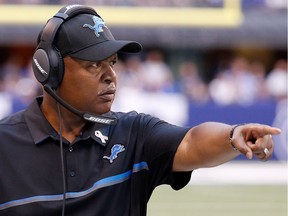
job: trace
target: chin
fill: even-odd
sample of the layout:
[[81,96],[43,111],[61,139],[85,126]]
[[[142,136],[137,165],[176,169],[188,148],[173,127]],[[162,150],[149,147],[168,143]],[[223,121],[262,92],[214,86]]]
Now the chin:
[[98,110],[93,112],[96,114],[101,115],[107,113],[111,110],[111,106],[104,106],[102,107],[100,108],[102,109],[96,109]]
[[[110,111],[113,103],[113,101],[107,101],[103,102],[93,103],[93,106],[86,107],[88,108],[87,111],[91,113],[98,114],[96,115],[101,115],[106,113]],[[92,104],[91,102],[90,104]]]

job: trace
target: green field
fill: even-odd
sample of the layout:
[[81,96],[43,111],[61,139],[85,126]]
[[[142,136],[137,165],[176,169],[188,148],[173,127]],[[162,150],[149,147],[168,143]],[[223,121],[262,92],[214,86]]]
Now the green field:
[[226,185],[228,186],[222,185],[189,185],[179,191],[175,191],[167,186],[158,187],[154,192],[148,206],[148,216],[287,216],[287,185]]

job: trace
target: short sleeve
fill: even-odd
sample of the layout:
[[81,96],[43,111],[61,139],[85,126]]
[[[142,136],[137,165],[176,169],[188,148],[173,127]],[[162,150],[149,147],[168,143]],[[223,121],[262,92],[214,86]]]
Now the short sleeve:
[[151,186],[156,187],[162,184],[166,184],[170,185],[173,189],[178,190],[182,188],[187,185],[190,180],[192,172],[173,172],[172,169],[174,157],[179,145],[186,134],[190,128],[181,127],[170,124],[164,121],[159,120],[155,119],[151,120],[149,129],[146,130],[146,134],[144,144],[144,152],[145,158],[149,165]]

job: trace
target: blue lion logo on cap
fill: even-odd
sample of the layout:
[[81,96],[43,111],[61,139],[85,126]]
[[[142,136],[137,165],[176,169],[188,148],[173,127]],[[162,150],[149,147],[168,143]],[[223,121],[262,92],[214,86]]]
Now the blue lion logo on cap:
[[94,16],[92,17],[94,24],[94,26],[93,26],[89,24],[84,24],[83,27],[87,27],[92,30],[94,30],[95,35],[98,37],[101,35],[98,33],[103,32],[103,27],[106,27],[107,28],[103,20],[100,18],[96,16]]
[[118,156],[118,154],[124,151],[125,151],[125,150],[124,146],[119,144],[115,144],[111,149],[111,155],[109,156],[105,156],[102,158],[107,159],[108,159],[110,163],[114,163],[113,162]]

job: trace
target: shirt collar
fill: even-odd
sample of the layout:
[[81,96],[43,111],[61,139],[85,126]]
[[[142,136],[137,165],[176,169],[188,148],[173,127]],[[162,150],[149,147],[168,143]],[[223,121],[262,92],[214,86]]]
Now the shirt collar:
[[27,109],[24,115],[26,121],[31,134],[34,140],[34,144],[38,144],[44,141],[50,137],[57,139],[58,135],[57,133],[47,120],[41,111],[40,106],[42,102],[43,98],[42,97],[38,97],[33,102]]
[[[40,108],[40,106],[43,100],[42,96],[36,98],[33,102],[27,109],[24,115],[29,129],[32,136],[35,144],[39,144],[50,138],[56,140],[60,139],[58,133],[54,129],[45,117]],[[95,140],[95,141],[103,146],[107,145],[109,141],[109,136],[112,126],[110,125],[105,125],[94,123],[89,122],[84,129],[81,138],[82,140],[91,138]],[[106,116],[113,115],[110,111]]]

